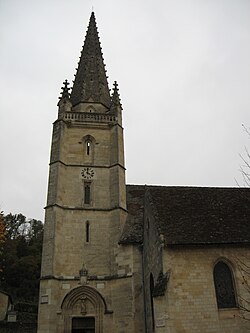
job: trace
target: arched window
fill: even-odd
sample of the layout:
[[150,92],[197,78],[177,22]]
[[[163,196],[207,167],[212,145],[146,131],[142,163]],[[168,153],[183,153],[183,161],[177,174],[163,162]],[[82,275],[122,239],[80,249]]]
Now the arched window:
[[219,309],[226,308],[233,308],[237,307],[235,293],[234,283],[232,273],[230,268],[224,261],[220,261],[215,265],[213,275],[216,294],[217,304]]
[[83,148],[83,154],[84,162],[85,162],[89,163],[94,161],[94,154],[96,142],[95,138],[91,135],[89,134],[85,136],[81,138],[82,139],[78,142],[82,144]]

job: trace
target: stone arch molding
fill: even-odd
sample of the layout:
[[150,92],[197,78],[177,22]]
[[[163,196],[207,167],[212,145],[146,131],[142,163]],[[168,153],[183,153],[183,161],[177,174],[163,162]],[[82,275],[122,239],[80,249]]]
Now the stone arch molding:
[[78,317],[95,317],[95,325],[96,333],[103,333],[103,314],[111,312],[107,309],[107,305],[102,295],[95,289],[91,287],[87,286],[80,286],[70,291],[64,298],[61,305],[61,309],[64,320],[64,333],[71,333],[72,329],[72,318]]
[[217,263],[222,262],[224,262],[230,269],[232,274],[234,275],[235,270],[235,266],[234,262],[233,262],[226,257],[221,257],[223,256],[219,257],[213,262],[213,268],[215,267]]
[[94,143],[96,143],[96,141],[94,137],[92,135],[88,134],[89,135],[84,135],[86,136],[82,137],[81,142],[85,142],[90,141]]

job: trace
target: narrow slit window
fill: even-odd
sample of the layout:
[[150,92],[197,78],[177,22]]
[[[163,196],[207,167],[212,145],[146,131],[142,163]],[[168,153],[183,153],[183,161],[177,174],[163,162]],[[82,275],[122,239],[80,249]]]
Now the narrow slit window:
[[87,155],[90,155],[90,151],[91,145],[90,141],[87,141],[86,143],[86,147]]
[[88,183],[84,185],[84,203],[86,204],[90,204],[90,193],[91,195],[90,188],[90,184]]
[[86,223],[86,243],[89,243],[90,239],[90,225],[88,221]]

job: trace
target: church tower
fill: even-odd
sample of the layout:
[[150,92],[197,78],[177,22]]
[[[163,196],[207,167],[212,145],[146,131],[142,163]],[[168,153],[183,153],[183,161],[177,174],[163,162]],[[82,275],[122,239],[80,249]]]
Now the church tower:
[[[120,235],[127,216],[122,117],[122,110],[116,81],[111,96],[108,84],[94,13],[92,12],[71,93],[67,79],[64,83],[58,105],[58,117],[54,123],[53,128],[46,213],[41,276],[38,333],[115,332],[134,332],[134,314],[132,273],[131,267],[121,254]],[[125,250],[128,259],[130,249]]]

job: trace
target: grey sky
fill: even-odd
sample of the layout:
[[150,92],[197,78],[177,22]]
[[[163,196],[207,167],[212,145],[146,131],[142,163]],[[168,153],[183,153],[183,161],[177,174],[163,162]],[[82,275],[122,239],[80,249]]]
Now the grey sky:
[[127,183],[174,185],[235,186],[235,177],[241,179],[238,170],[241,162],[239,156],[249,142],[240,125],[250,126],[250,0],[236,0],[136,0],[87,0],[45,0],[41,1],[27,0],[0,0],[0,87],[1,91],[0,108],[0,147],[1,151],[0,182],[0,207],[6,213],[22,212],[25,216],[43,219],[43,207],[46,201],[47,179],[52,123],[56,118],[58,97],[64,78],[72,81],[93,5],[111,88],[114,80],[118,80],[123,107],[127,177]]

